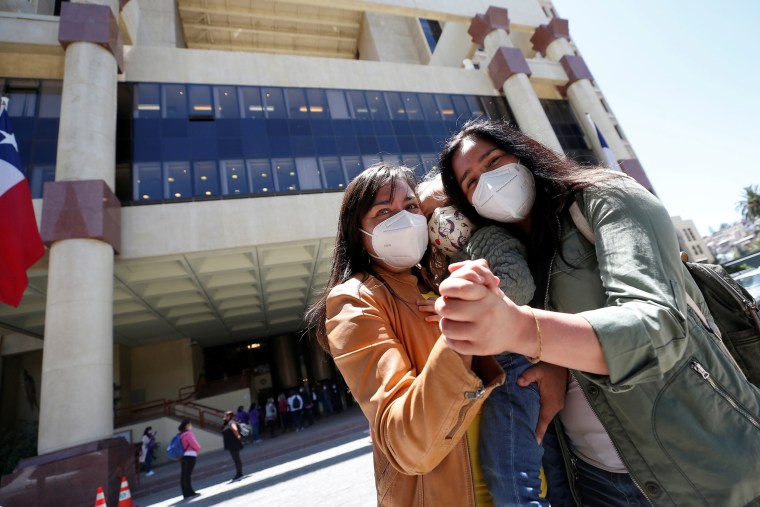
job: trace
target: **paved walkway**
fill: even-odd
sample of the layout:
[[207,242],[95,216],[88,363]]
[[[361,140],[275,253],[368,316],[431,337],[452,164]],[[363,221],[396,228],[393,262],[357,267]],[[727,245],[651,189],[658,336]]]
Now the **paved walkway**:
[[[267,473],[268,469],[305,459],[323,463],[317,468],[368,453],[371,479],[371,446],[368,439],[366,420],[358,407],[354,406],[339,414],[323,418],[302,431],[280,434],[273,438],[265,438],[260,444],[249,444],[240,452],[245,476],[242,480],[229,483],[235,472],[231,457],[226,450],[200,454],[192,478],[195,487],[202,495],[190,503],[201,505],[217,505],[221,494],[228,490],[238,490],[235,496],[241,495],[240,488],[244,489],[256,482],[255,489],[274,484],[279,480],[289,480],[291,472]],[[143,507],[169,501],[168,506],[181,500],[179,484],[180,466],[178,461],[155,467],[155,475],[148,477],[141,473],[140,485],[129,485],[136,504]],[[200,502],[205,488],[221,485],[224,491],[216,491],[216,503]],[[370,483],[369,496],[374,504],[374,485]],[[357,443],[335,451],[330,450],[351,443]],[[320,458],[308,458],[321,452]]]

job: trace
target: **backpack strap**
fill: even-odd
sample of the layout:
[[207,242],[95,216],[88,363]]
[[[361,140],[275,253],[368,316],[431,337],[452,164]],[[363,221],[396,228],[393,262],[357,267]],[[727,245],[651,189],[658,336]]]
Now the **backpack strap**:
[[577,201],[573,201],[569,208],[570,215],[575,225],[584,238],[588,240],[591,244],[595,244],[595,237],[591,225],[583,214]]
[[[588,220],[582,212],[578,204],[575,200],[569,207],[568,211],[574,224],[584,238],[587,239],[590,243],[595,244],[595,236],[592,228]],[[685,292],[686,300],[688,306],[700,320],[704,327],[711,330],[721,339],[721,333],[717,326],[707,319],[697,304],[689,294]],[[681,258],[684,263],[688,258],[684,260],[682,252]]]

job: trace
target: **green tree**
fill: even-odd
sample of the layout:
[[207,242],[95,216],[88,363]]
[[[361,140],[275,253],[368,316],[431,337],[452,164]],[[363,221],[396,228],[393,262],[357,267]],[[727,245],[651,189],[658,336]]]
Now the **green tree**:
[[737,204],[737,209],[741,214],[744,221],[751,221],[757,218],[760,218],[760,188],[756,185],[751,185],[743,189],[744,193],[741,200]]

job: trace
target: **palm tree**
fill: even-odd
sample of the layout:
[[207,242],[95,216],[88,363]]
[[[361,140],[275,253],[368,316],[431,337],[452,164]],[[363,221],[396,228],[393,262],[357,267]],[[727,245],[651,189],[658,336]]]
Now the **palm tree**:
[[756,185],[751,185],[743,189],[744,193],[741,200],[737,203],[737,209],[741,214],[744,221],[751,221],[757,218],[760,218],[760,188]]

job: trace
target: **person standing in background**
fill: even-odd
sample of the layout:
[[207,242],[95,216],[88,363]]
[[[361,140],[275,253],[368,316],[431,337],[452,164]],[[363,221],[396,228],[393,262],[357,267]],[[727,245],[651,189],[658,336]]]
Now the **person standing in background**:
[[192,473],[195,466],[198,454],[201,448],[195,436],[192,431],[192,426],[189,419],[184,419],[180,424],[178,428],[180,435],[181,444],[184,451],[181,461],[181,485],[182,493],[184,498],[189,498],[200,495],[200,493],[195,492],[191,482]]
[[270,397],[267,401],[265,408],[265,425],[269,430],[270,438],[275,437],[275,427],[277,423],[277,409],[274,402],[274,399]]
[[142,443],[139,461],[144,464],[144,469],[147,476],[151,476],[155,473],[152,468],[152,464],[154,457],[155,449],[157,445],[155,437],[158,431],[153,431],[151,426],[147,426],[142,437]]
[[261,442],[260,429],[260,410],[258,406],[257,402],[254,401],[251,405],[249,409],[249,419],[252,430],[251,438],[253,443],[257,443]]
[[222,433],[224,449],[230,453],[236,470],[236,475],[230,480],[234,481],[242,477],[242,463],[240,457],[240,451],[243,447],[242,437],[240,433],[232,411],[226,411],[224,415]]

